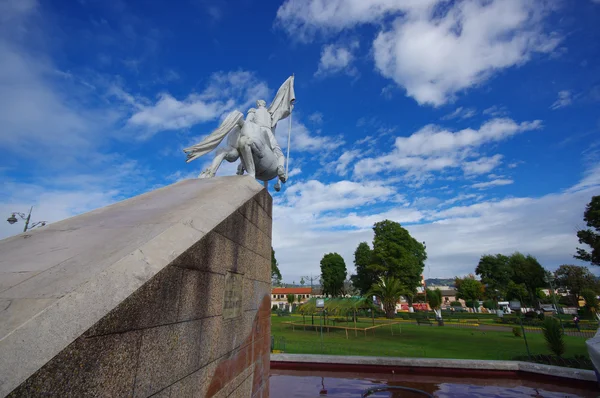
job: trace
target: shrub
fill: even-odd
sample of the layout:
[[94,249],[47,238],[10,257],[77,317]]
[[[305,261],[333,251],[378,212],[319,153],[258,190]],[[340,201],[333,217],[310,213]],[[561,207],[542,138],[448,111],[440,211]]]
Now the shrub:
[[278,307],[275,303],[272,307],[272,311],[277,311],[278,309]]
[[542,327],[543,332],[546,343],[549,349],[556,355],[560,357],[564,354],[565,350],[565,344],[559,321],[553,317],[547,317],[544,321]]
[[483,303],[483,307],[489,310],[492,310],[496,309],[496,304],[494,300],[485,300]]
[[543,312],[540,312],[538,315],[538,319],[542,321],[545,319],[545,316]]
[[537,317],[537,313],[533,311],[529,311],[531,312],[528,312],[524,314],[525,318],[529,319],[533,319]]
[[449,304],[453,307],[462,307],[462,304],[458,301],[454,301]]
[[522,336],[522,332],[520,327],[516,327],[516,326],[512,328],[512,331],[515,337],[520,337]]
[[477,300],[469,300],[465,303],[468,308],[479,308],[479,301]]

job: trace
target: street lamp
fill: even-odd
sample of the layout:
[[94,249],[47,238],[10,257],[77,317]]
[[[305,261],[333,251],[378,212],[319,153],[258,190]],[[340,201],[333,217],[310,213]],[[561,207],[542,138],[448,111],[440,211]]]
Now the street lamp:
[[546,272],[544,277],[544,281],[550,285],[552,298],[553,298],[554,307],[557,313],[562,330],[563,334],[565,334],[564,327],[562,320],[560,316],[559,310],[557,305],[556,300],[555,292],[553,286],[554,277],[551,272]]
[[30,209],[28,216],[23,213],[17,212],[13,212],[10,217],[7,218],[7,222],[12,225],[18,222],[17,215],[22,219],[25,220],[25,225],[23,231],[24,232],[31,229],[35,228],[37,226],[45,226],[47,222],[45,221],[41,221],[33,223],[30,226],[31,212],[32,214],[33,205]]

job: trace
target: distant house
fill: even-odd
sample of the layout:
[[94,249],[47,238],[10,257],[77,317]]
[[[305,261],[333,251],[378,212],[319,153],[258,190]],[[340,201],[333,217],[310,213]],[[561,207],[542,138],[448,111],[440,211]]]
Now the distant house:
[[444,307],[448,307],[450,306],[452,302],[456,301],[460,302],[462,307],[466,307],[465,301],[462,299],[457,299],[456,297],[457,293],[456,289],[450,288],[442,290],[441,289],[442,297],[442,306]]
[[312,296],[312,289],[309,287],[303,288],[305,287],[295,287],[293,288],[273,288],[271,296],[271,306],[276,305],[281,309],[289,308],[288,303],[287,296],[292,293],[295,297],[295,304],[299,305],[304,303],[309,300]]

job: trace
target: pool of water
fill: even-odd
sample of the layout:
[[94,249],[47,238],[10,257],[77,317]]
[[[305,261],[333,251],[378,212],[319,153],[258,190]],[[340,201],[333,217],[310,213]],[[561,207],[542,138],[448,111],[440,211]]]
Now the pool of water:
[[429,396],[440,397],[539,397],[549,398],[582,397],[600,397],[600,391],[595,390],[584,386],[533,380],[525,380],[517,378],[491,378],[468,377],[468,371],[464,371],[466,377],[456,377],[428,375],[404,375],[392,374],[333,372],[327,371],[284,370],[271,370],[270,383],[270,394],[271,398],[338,397],[361,397],[365,391],[379,387],[394,386],[407,387],[425,392],[430,395],[425,395],[414,392],[395,390],[376,392],[368,397],[377,397],[412,398]]

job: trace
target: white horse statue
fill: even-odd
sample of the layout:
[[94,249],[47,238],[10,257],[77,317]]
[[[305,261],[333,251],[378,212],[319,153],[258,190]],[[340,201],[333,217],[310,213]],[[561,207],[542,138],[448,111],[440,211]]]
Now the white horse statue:
[[[197,178],[212,178],[223,161],[234,162],[240,159],[237,174],[242,175],[245,171],[251,176],[264,182],[266,187],[271,179],[279,177],[275,187],[276,191],[281,190],[281,183],[285,183],[287,179],[287,168],[284,156],[278,144],[274,134],[277,123],[290,115],[290,131],[291,129],[291,114],[295,101],[294,86],[294,76],[290,76],[279,89],[271,105],[267,108],[264,99],[256,102],[257,108],[252,108],[248,111],[245,121],[243,114],[236,110],[230,113],[216,130],[200,143],[184,149],[187,156],[187,163],[215,149],[227,135],[227,145],[219,149],[210,167],[203,171]],[[289,157],[289,136],[288,138],[288,159]]]

